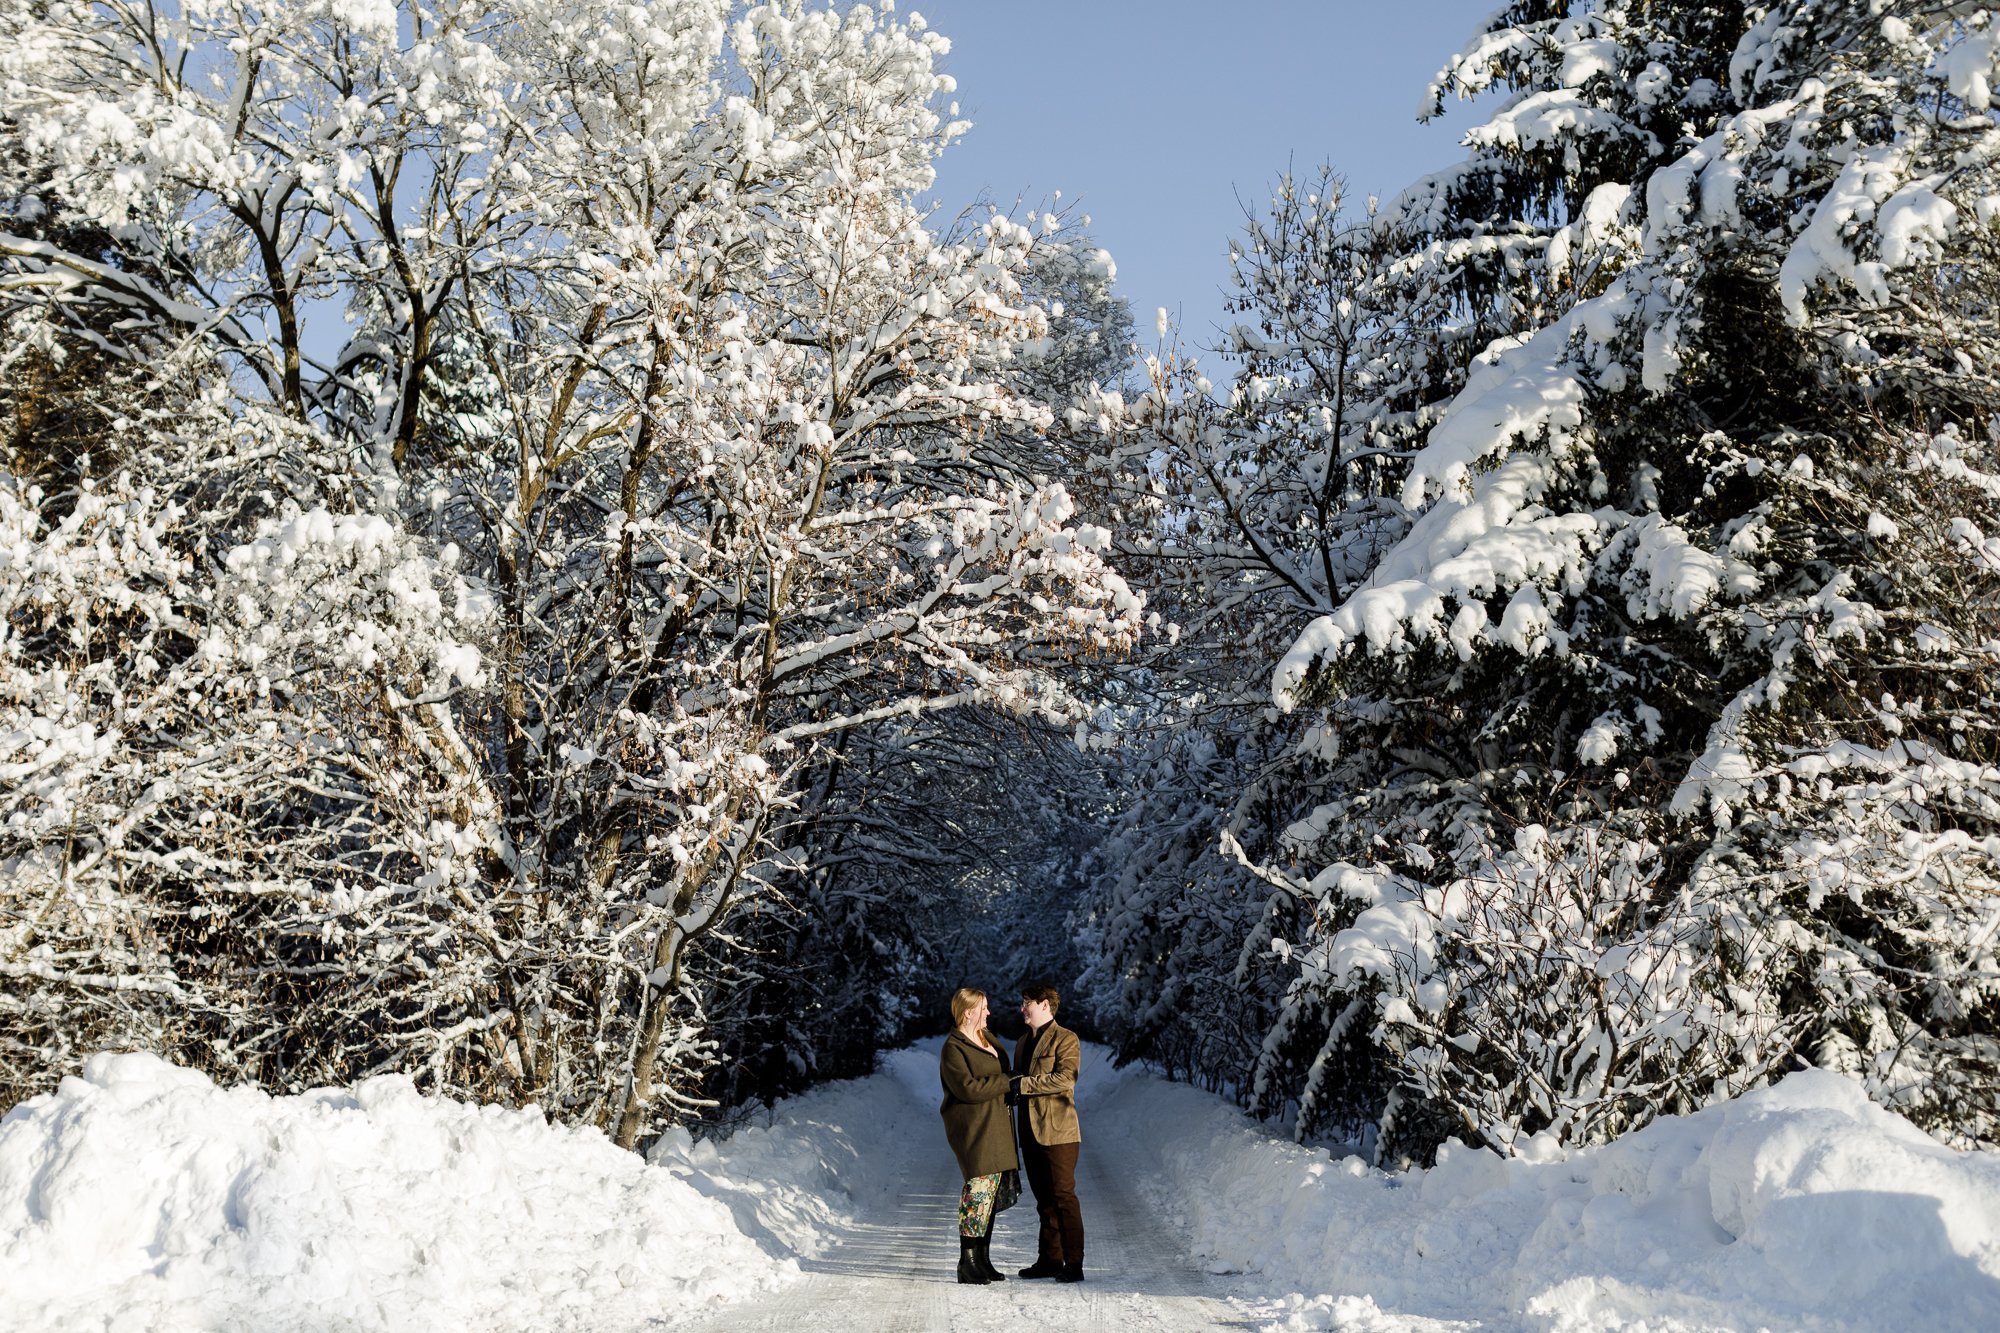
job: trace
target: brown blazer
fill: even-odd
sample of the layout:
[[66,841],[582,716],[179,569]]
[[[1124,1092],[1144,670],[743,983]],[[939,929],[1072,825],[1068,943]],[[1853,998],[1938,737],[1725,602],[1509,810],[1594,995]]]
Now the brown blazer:
[[1016,1064],[1020,1069],[1019,1091],[1022,1107],[1022,1128],[1037,1144],[1049,1145],[1081,1142],[1080,1125],[1074,1101],[1074,1091],[1080,1063],[1080,1041],[1076,1034],[1052,1020],[1041,1032],[1026,1066],[1021,1064],[1021,1053],[1028,1039],[1024,1036],[1016,1045]]
[[940,1110],[948,1140],[965,1179],[1016,1169],[1019,1165],[1011,1120],[1006,1105],[1010,1068],[1005,1046],[989,1031],[984,1034],[997,1053],[989,1053],[954,1030],[946,1039],[941,1053],[940,1074],[944,1097]]

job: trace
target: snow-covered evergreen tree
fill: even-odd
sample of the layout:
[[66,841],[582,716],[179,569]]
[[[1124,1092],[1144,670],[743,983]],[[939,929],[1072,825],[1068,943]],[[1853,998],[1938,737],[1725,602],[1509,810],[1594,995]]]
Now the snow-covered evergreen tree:
[[[1302,1100],[1306,1127],[1374,1117],[1385,1153],[1422,1152],[1451,1133],[1506,1150],[1536,1131],[1586,1143],[1757,1082],[1799,1058],[1854,1071],[1881,1098],[1949,1139],[1994,1138],[2000,1091],[1994,1057],[1996,778],[1986,725],[1996,633],[1990,312],[1994,285],[1994,14],[1979,5],[1520,3],[1504,6],[1440,76],[1433,95],[1505,90],[1500,106],[1465,138],[1471,154],[1377,212],[1371,232],[1395,238],[1380,268],[1450,299],[1444,326],[1500,335],[1461,368],[1423,378],[1406,414],[1367,405],[1349,436],[1390,442],[1374,492],[1346,490],[1339,512],[1365,553],[1321,579],[1330,597],[1276,662],[1271,691],[1298,729],[1293,763],[1259,780],[1296,812],[1276,846],[1245,848],[1296,929],[1271,945],[1299,968],[1263,1065]],[[1392,303],[1318,316],[1323,347],[1407,345]],[[1177,466],[1201,465],[1227,427],[1196,439],[1160,430]],[[1295,416],[1342,413],[1354,399],[1342,381],[1324,381]],[[1221,475],[1246,491],[1283,473],[1262,456]],[[1321,1072],[1331,1060],[1346,1077],[1330,1096]],[[1262,389],[1250,364],[1237,400]],[[1224,507],[1194,492],[1196,514]]]

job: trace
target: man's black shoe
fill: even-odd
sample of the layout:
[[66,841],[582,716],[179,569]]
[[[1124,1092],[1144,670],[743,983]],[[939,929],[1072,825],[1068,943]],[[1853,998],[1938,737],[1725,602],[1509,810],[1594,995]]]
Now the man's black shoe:
[[1025,1279],[1059,1278],[1064,1270],[1061,1264],[1051,1260],[1038,1258],[1034,1264],[1018,1271],[1018,1276]]
[[1058,1282],[1067,1283],[1080,1282],[1084,1280],[1084,1274],[1080,1263],[1072,1265],[1063,1265],[1055,1277]]

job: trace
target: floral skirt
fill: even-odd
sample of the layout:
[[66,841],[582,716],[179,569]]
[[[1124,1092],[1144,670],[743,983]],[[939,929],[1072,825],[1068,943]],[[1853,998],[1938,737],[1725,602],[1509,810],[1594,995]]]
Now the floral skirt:
[[981,1238],[989,1235],[995,1214],[1014,1205],[1021,1195],[1020,1172],[1016,1169],[970,1178],[964,1182],[958,1209],[959,1231],[962,1237]]

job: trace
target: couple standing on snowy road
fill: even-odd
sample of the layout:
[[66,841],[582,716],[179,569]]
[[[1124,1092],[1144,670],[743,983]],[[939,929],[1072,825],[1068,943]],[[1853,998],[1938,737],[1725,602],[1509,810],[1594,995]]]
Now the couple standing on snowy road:
[[[1025,986],[1020,1009],[1029,1031],[1017,1042],[1011,1063],[1003,1043],[986,1028],[989,1009],[984,992],[961,987],[950,999],[954,1026],[941,1052],[940,1076],[945,1096],[941,1109],[946,1135],[966,1180],[960,1198],[958,1282],[976,1285],[1004,1280],[990,1259],[991,1230],[996,1214],[1019,1199],[1019,1164],[1024,1163],[1040,1219],[1037,1260],[1018,1275],[1068,1282],[1082,1281],[1084,1231],[1074,1180],[1082,1136],[1073,1097],[1081,1054],[1078,1036],[1054,1021],[1061,996],[1051,985]],[[1017,1156],[1015,1126],[1007,1108],[1017,1109],[1019,1148]]]

